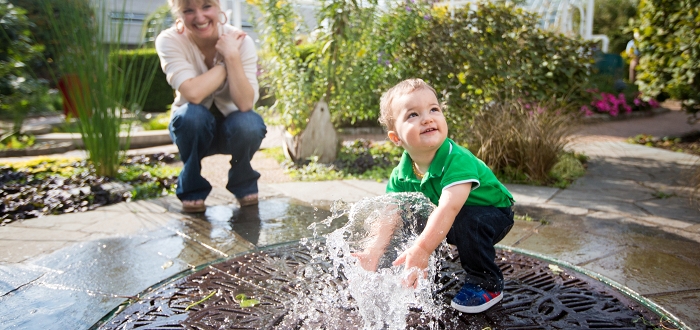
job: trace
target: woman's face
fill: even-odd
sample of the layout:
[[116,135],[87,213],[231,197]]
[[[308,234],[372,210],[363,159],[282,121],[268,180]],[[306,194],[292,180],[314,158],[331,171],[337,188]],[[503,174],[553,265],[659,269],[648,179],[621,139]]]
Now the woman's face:
[[220,9],[216,2],[208,1],[194,1],[189,1],[182,10],[181,14],[186,29],[191,33],[193,37],[201,39],[218,38],[218,29]]

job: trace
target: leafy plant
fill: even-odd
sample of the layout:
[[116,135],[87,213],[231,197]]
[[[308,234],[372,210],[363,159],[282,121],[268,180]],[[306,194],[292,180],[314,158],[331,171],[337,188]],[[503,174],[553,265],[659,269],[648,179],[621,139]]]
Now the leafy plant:
[[10,136],[2,141],[0,145],[0,150],[9,149],[25,149],[34,145],[36,137],[33,135],[16,134]]
[[295,12],[290,2],[282,0],[254,0],[248,2],[254,5],[261,12],[260,35],[263,39],[261,52],[263,61],[262,84],[270,87],[274,94],[276,101],[270,108],[270,112],[276,114],[279,120],[292,135],[298,135],[305,127],[306,121],[314,105],[321,97],[325,89],[319,89],[319,83],[315,77],[320,74],[321,67],[315,53],[302,57],[300,48],[297,44],[303,21]]
[[700,68],[697,64],[700,60],[700,34],[697,30],[697,17],[700,17],[700,3],[696,0],[680,0],[676,1],[654,0],[640,0],[639,7],[639,17],[631,22],[630,29],[638,29],[639,35],[637,42],[641,53],[640,62],[637,68],[638,75],[635,82],[646,99],[656,97],[665,92],[669,93],[674,99],[682,100],[682,108],[697,120],[697,114],[700,110]]
[[[0,0],[0,24],[1,28],[0,39],[0,108],[2,115],[11,117],[13,124],[10,134],[19,134],[24,120],[29,113],[44,107],[44,96],[47,92],[46,82],[36,78],[31,69],[40,60],[43,46],[35,43],[31,38],[30,28],[32,24],[25,14],[25,10],[9,3],[5,0]],[[0,140],[4,140],[7,136],[0,136]]]
[[625,30],[629,22],[629,19],[636,17],[637,11],[638,0],[608,0],[604,1],[596,1],[594,8],[594,17],[593,34],[601,34],[605,35],[610,39],[608,53],[619,54],[625,50],[627,42],[632,39],[633,35]]
[[[53,38],[59,42],[55,45],[56,63],[63,74],[61,78],[65,84],[66,99],[71,103],[77,112],[80,133],[88,155],[88,159],[100,176],[114,177],[124,154],[120,148],[121,142],[120,132],[122,124],[131,125],[125,114],[130,111],[137,112],[142,108],[143,102],[157,68],[157,62],[144,56],[141,61],[127,61],[126,56],[109,56],[113,53],[125,47],[122,43],[123,27],[123,20],[112,21],[108,14],[109,10],[103,2],[101,7],[96,7],[86,0],[66,0],[65,3],[78,10],[52,15],[54,8],[50,2],[45,8]],[[123,148],[128,149],[130,131],[127,129]],[[94,15],[87,21],[80,15],[84,12],[90,12]]]

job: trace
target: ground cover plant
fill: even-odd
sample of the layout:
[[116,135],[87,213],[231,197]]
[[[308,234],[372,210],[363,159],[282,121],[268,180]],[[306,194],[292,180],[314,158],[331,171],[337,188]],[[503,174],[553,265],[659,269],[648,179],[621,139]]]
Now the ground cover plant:
[[394,146],[390,141],[375,142],[363,139],[343,142],[336,159],[333,163],[326,164],[319,162],[316,156],[299,163],[292,162],[286,159],[281,148],[273,148],[263,150],[267,155],[277,160],[292,179],[303,181],[315,181],[349,179],[356,179],[375,180],[379,181],[388,179],[392,169],[400,160],[403,150]]
[[627,142],[637,144],[664,149],[677,152],[683,152],[700,156],[700,131],[694,131],[678,136],[668,136],[658,137],[647,134],[641,134],[627,139]]
[[167,165],[178,161],[173,154],[154,154],[150,155],[129,157],[119,166],[117,175],[113,178],[97,175],[94,167],[84,160],[69,159],[41,158],[21,163],[0,164],[0,224],[4,225],[13,221],[51,215],[87,211],[102,206],[126,201],[153,198],[174,193],[179,169]]

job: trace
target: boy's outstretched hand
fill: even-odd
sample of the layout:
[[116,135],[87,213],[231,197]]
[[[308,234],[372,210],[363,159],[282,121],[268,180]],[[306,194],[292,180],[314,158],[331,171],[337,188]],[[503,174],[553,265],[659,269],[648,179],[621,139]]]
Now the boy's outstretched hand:
[[415,244],[403,252],[392,264],[396,266],[403,264],[405,265],[405,269],[410,271],[402,281],[402,286],[416,288],[418,283],[419,276],[424,278],[427,277],[427,269],[430,255],[433,251],[427,251],[417,244]]
[[381,258],[381,254],[379,255],[374,254],[371,250],[364,250],[366,251],[351,253],[352,256],[358,259],[359,265],[364,269],[368,271],[375,272],[377,269],[380,256]]

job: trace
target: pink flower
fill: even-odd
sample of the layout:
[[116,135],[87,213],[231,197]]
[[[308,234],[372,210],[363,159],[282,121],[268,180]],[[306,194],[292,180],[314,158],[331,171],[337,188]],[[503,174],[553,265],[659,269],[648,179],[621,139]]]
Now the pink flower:
[[584,116],[589,117],[587,116],[592,116],[594,113],[588,106],[584,105],[585,106],[582,106],[580,110],[584,115]]
[[660,106],[659,102],[654,99],[650,99],[648,102],[648,103],[652,108],[656,108]]

